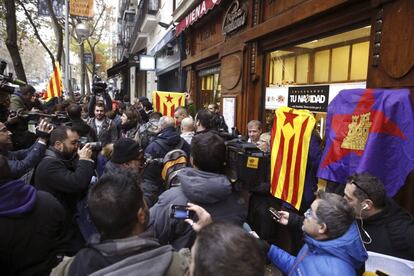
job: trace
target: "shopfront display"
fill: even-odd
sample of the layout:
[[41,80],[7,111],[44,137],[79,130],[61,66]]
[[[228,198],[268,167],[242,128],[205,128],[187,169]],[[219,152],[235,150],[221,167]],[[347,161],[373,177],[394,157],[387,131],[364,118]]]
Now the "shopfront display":
[[[324,134],[327,106],[341,89],[366,88],[366,81],[368,69],[370,26],[365,26],[356,29],[294,45],[273,51],[267,54],[269,59],[266,81],[265,97],[269,97],[275,90],[286,95],[285,105],[297,109],[306,109],[314,113],[317,118],[316,128],[323,139]],[[273,121],[273,116],[275,104],[267,104],[265,114],[267,124]],[[277,101],[284,98],[277,97],[272,100]]]

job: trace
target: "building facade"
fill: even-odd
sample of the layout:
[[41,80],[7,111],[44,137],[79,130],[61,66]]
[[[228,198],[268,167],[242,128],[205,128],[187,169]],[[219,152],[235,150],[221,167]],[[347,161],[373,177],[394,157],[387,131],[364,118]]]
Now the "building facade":
[[[391,88],[402,87],[414,89],[414,37],[410,35],[414,32],[414,22],[410,16],[414,11],[414,2],[409,0],[373,0],[357,1],[335,0],[296,0],[288,1],[266,0],[200,0],[195,2],[187,12],[177,19],[176,36],[185,36],[185,58],[180,64],[187,73],[186,87],[196,101],[198,109],[212,102],[219,103],[229,126],[235,126],[245,134],[247,122],[253,119],[269,122],[275,102],[286,100],[288,93],[299,93],[304,89],[311,89],[321,99],[326,99],[314,107],[319,129],[323,134],[326,114],[324,109],[339,90],[347,88]],[[414,179],[412,175],[400,193],[402,197],[408,194],[404,189],[412,189]],[[411,199],[400,199],[414,214],[414,204],[407,204]]]

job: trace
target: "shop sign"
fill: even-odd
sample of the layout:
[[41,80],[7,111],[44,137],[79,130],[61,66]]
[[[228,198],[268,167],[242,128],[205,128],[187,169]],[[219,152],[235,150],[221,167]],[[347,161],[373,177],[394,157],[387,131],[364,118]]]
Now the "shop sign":
[[70,15],[72,16],[76,16],[89,18],[93,17],[94,0],[72,0],[68,3],[70,4]]
[[182,20],[180,22],[176,27],[176,34],[174,34],[178,37],[180,33],[190,26],[205,15],[206,14],[207,14],[209,10],[213,9],[214,7],[215,6],[220,4],[221,0],[204,0],[197,6]]
[[223,34],[225,36],[238,29],[245,25],[246,21],[246,14],[247,14],[245,10],[241,8],[238,0],[235,0],[230,6],[225,15],[222,28]]
[[328,104],[329,98],[329,85],[322,85],[318,86],[296,86],[288,88],[288,107],[299,109],[306,109],[311,111],[320,112],[326,112]]
[[268,87],[267,89],[266,87],[265,104],[265,109],[275,110],[276,109],[282,106],[287,106],[288,90],[286,87]]
[[91,64],[92,62],[92,54],[90,53],[84,53],[84,62],[88,64]]

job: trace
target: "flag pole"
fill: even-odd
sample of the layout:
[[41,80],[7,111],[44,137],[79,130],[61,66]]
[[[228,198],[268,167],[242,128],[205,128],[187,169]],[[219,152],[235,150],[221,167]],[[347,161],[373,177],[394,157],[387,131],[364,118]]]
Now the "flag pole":
[[69,5],[68,0],[65,0],[65,48],[66,48],[65,55],[65,87],[66,93],[69,93],[70,81],[70,67],[69,62],[70,64],[69,51],[70,51],[69,44],[69,22],[68,24],[69,16]]

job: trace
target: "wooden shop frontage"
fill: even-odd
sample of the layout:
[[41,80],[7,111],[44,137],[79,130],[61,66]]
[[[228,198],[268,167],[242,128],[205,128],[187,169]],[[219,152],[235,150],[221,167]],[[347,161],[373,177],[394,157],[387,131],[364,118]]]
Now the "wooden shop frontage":
[[[214,102],[218,103],[230,127],[234,126],[246,134],[247,122],[254,118],[270,124],[272,111],[279,105],[295,106],[295,101],[305,94],[312,94],[313,104],[306,107],[316,114],[318,130],[323,135],[325,128],[326,106],[340,90],[350,88],[410,88],[413,93],[414,85],[414,22],[411,17],[414,11],[414,0],[372,0],[358,1],[336,0],[202,0],[180,22],[176,29],[176,35],[185,37],[184,49],[186,57],[181,63],[182,70],[187,72],[187,89],[195,100],[198,108]],[[414,178],[412,174],[408,179],[407,183],[397,196],[402,204],[414,214],[414,205],[410,198],[413,194]]]

